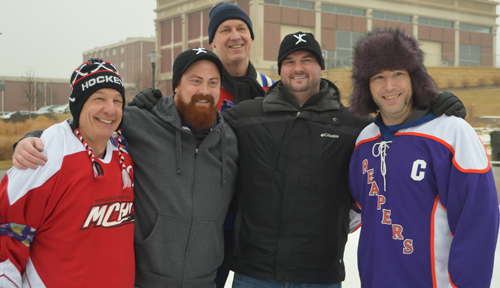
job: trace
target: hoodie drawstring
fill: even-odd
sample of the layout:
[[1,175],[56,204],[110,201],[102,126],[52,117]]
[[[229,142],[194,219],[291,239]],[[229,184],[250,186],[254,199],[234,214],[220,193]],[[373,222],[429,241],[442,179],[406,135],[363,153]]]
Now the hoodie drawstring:
[[181,157],[182,153],[181,142],[181,138],[180,131],[176,129],[176,170],[177,174],[181,174],[182,172],[182,164]]
[[224,128],[224,127],[221,128],[222,146],[222,172],[221,170],[222,176],[222,182],[224,185],[227,181],[227,158],[226,139],[226,132]]
[[375,143],[372,149],[372,155],[375,157],[381,156],[381,168],[380,166],[382,177],[383,175],[384,183],[384,193],[386,190],[386,176],[385,178],[386,172],[386,167],[385,158],[387,153],[386,151],[389,147],[388,143],[392,143],[392,141],[383,141],[379,143]]

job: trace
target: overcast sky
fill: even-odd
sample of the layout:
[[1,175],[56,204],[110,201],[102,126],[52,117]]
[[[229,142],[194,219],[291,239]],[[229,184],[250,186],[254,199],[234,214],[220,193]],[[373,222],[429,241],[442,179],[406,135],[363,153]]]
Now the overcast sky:
[[108,45],[124,40],[128,37],[150,37],[155,35],[154,21],[156,4],[156,0],[87,0],[83,1],[67,0],[0,0],[0,76],[25,76],[27,69],[34,69],[35,77],[48,78],[69,78],[72,71],[82,63],[82,52],[96,47]]
[[[68,78],[73,70],[82,63],[82,52],[90,49],[115,43],[124,40],[128,37],[150,37],[155,35],[154,25],[156,1],[154,0],[34,0],[0,0],[0,76],[25,76],[28,69],[33,69],[36,77],[47,78]],[[500,49],[500,37],[497,37],[497,49]],[[497,7],[497,14],[500,14],[500,7]]]

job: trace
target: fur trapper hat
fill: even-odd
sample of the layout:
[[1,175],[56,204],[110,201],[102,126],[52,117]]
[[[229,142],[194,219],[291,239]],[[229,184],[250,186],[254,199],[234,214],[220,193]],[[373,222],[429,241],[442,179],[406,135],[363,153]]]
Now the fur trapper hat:
[[370,90],[370,78],[376,74],[386,70],[390,71],[403,69],[408,71],[411,79],[414,105],[419,108],[425,108],[430,106],[435,100],[438,94],[436,86],[433,80],[427,72],[423,63],[423,52],[419,47],[417,40],[413,36],[398,29],[376,29],[367,34],[359,40],[354,48],[353,59],[352,79],[353,83],[353,92],[349,98],[350,108],[351,112],[355,114],[363,117],[376,112],[378,108],[372,97]]

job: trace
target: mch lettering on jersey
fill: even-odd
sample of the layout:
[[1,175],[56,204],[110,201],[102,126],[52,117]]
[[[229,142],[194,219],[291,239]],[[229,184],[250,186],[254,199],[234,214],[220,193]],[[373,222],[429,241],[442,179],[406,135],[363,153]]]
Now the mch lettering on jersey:
[[124,86],[122,80],[118,77],[114,76],[102,75],[104,76],[99,76],[95,78],[92,78],[85,82],[81,84],[82,86],[82,92],[88,89],[97,84],[105,83],[109,82],[118,84],[122,86]]
[[[380,211],[381,215],[381,220],[380,224],[391,226],[392,232],[392,240],[402,241],[403,245],[402,254],[412,254],[414,250],[413,239],[406,239],[403,235],[403,226],[395,223],[393,223],[391,209],[384,209],[384,205],[386,204],[386,195],[382,195],[374,176],[376,171],[372,168],[369,167],[367,158],[362,161],[362,174],[366,175],[367,183],[369,186],[368,195],[372,197],[376,197],[376,209]],[[415,181],[421,181],[426,173],[421,170],[426,169],[426,163],[422,160],[416,160],[413,165],[411,176]]]
[[100,227],[105,228],[114,228],[128,224],[134,223],[135,219],[135,214],[133,210],[133,201],[121,201],[91,206],[82,226],[80,230],[85,230],[91,228],[96,228]]

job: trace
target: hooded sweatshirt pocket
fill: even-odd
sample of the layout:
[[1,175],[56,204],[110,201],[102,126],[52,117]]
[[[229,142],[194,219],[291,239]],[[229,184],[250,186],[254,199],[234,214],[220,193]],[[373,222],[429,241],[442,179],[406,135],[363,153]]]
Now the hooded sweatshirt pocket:
[[214,220],[204,220],[196,219],[193,223],[193,231],[191,240],[188,251],[188,274],[192,277],[201,277],[213,274],[215,278],[216,269],[219,267],[223,259],[223,229],[222,225],[216,229],[215,222]]
[[138,269],[148,270],[154,274],[170,277],[179,277],[181,272],[183,254],[185,250],[187,238],[187,232],[189,223],[188,219],[177,218],[159,214],[154,227],[149,236],[141,242],[135,244],[135,255],[137,263],[142,263]]

